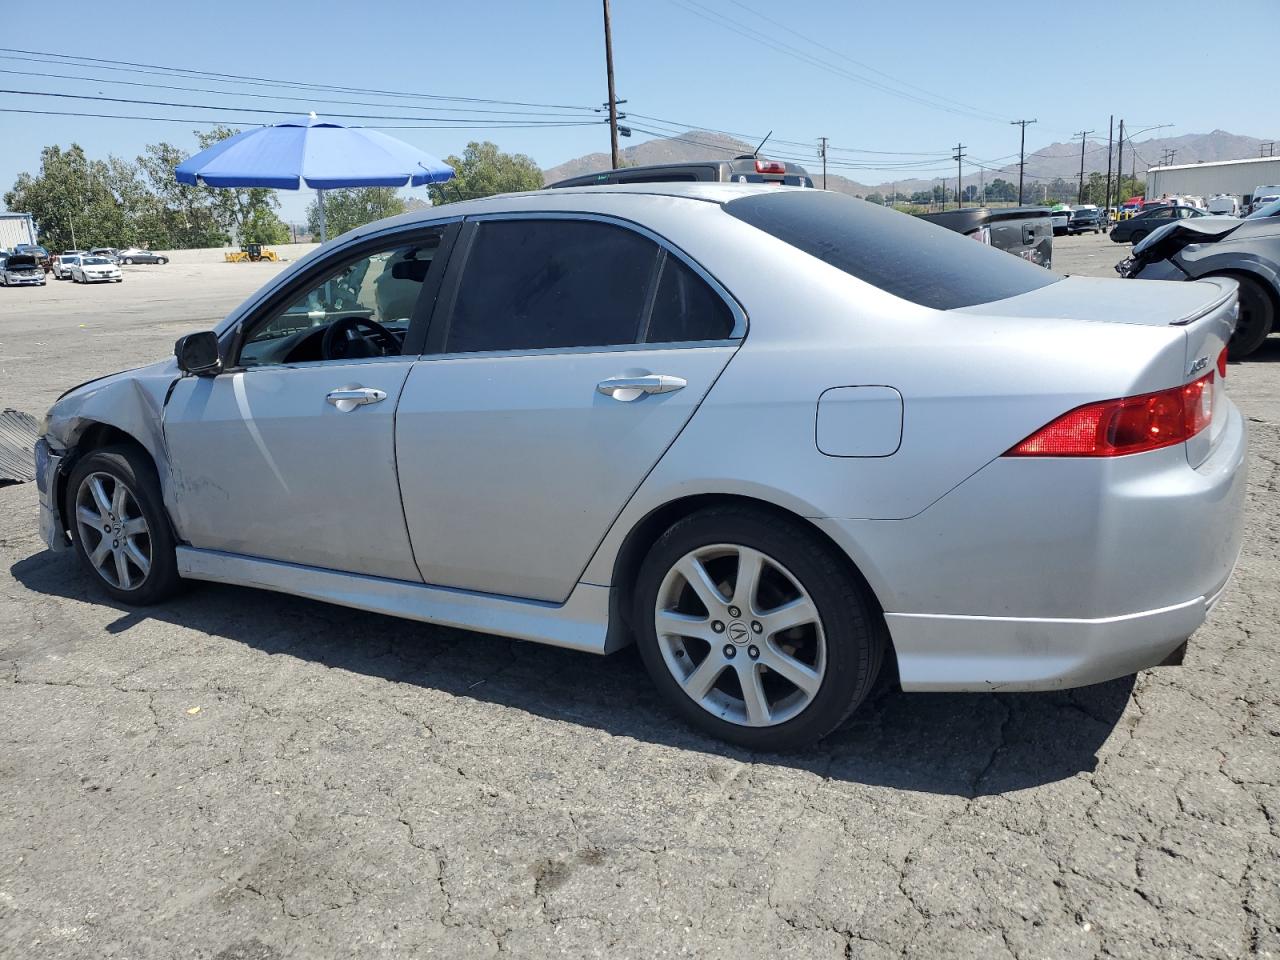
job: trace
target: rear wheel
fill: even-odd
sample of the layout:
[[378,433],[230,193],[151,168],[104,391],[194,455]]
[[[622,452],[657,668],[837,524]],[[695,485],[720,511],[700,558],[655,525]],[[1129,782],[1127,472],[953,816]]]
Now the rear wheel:
[[126,257],[122,262],[126,265],[132,265],[133,263],[133,259],[131,258]]
[[156,263],[162,265],[167,264],[168,260],[164,257],[161,257],[156,260]]
[[122,445],[95,450],[79,461],[68,479],[65,512],[77,553],[94,578],[113,598],[130,604],[145,605],[161,601],[176,592],[181,583],[177,570],[174,538],[163,506],[159,483],[152,463],[137,447]]
[[653,681],[676,711],[695,726],[712,735],[752,749],[780,752],[808,746],[831,732],[865,699],[879,670],[885,645],[879,615],[835,549],[797,523],[744,508],[730,507],[700,512],[674,524],[653,546],[642,566],[635,596],[634,620],[640,652]]
[[1138,244],[1147,238],[1147,231],[1143,230],[1136,230],[1129,234],[1129,242],[1133,244]]
[[1248,277],[1232,276],[1239,283],[1239,298],[1240,314],[1235,331],[1228,344],[1228,357],[1233,360],[1240,360],[1256,351],[1267,338],[1273,329],[1275,308],[1272,300],[1259,282]]

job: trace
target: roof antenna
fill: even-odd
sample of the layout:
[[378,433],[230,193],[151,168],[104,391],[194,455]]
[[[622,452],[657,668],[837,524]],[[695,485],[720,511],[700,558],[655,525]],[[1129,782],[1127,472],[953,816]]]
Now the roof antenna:
[[766,136],[754,150],[752,156],[758,158],[758,155],[763,146],[772,135],[772,130],[770,130]]

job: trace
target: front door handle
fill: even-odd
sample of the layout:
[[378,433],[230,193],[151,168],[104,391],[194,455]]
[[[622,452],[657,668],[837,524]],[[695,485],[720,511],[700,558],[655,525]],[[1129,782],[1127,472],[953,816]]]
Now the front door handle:
[[381,402],[387,398],[386,392],[375,388],[361,388],[342,388],[331,390],[326,396],[326,400],[342,412],[347,412],[359,406]]
[[641,376],[609,378],[597,384],[597,392],[626,403],[647,394],[661,394],[673,392],[684,388],[687,384],[687,380],[675,376],[654,374]]

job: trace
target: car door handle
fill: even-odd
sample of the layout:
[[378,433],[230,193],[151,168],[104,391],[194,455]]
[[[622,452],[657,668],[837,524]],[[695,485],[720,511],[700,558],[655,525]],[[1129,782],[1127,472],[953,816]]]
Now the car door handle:
[[645,376],[609,378],[597,384],[597,392],[626,403],[646,394],[660,394],[673,392],[683,388],[688,384],[684,378],[667,375],[645,375]]
[[334,405],[342,412],[346,412],[359,406],[381,402],[387,398],[386,392],[375,388],[338,388],[330,391],[326,396],[327,402]]

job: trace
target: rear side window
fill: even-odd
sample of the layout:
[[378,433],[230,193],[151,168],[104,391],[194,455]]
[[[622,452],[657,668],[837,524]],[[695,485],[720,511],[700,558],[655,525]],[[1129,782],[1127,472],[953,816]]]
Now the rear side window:
[[664,260],[644,340],[649,343],[684,342],[727,339],[733,334],[734,316],[726,302],[693,270],[678,258],[667,254]]
[[1000,300],[1026,293],[1062,279],[1059,275],[1006,252],[906,214],[840,194],[799,190],[752,195],[727,202],[725,212],[851,275],[902,299],[934,309],[952,309]]
[[633,231],[596,221],[519,219],[480,221],[459,288],[444,349],[448,352],[464,352],[617,345],[636,342],[659,252],[658,244]]

